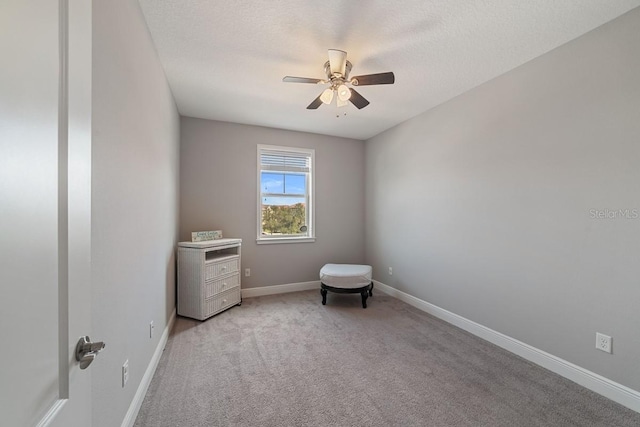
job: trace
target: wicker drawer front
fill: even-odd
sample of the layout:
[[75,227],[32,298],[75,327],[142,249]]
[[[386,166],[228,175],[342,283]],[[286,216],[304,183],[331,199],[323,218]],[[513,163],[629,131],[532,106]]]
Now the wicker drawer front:
[[209,298],[215,295],[233,288],[239,286],[240,281],[239,278],[239,273],[236,272],[234,275],[213,281],[205,283],[205,298]]
[[239,257],[237,256],[230,259],[226,258],[225,260],[207,263],[205,266],[205,280],[215,279],[221,276],[233,273],[239,271]]
[[210,298],[206,299],[204,303],[204,312],[206,313],[206,317],[208,317],[231,306],[238,304],[240,301],[240,288],[236,286],[236,288],[222,293]]

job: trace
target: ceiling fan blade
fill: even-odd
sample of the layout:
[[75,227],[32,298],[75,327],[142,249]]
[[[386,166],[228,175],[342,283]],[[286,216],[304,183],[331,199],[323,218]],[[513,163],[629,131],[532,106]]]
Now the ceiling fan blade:
[[306,107],[308,109],[317,109],[323,103],[321,99],[321,95],[319,95],[313,102]]
[[308,78],[300,77],[286,76],[283,78],[283,82],[302,83],[312,83],[316,84],[322,81],[321,79]]
[[351,95],[349,99],[358,109],[362,109],[371,103],[367,100],[355,90],[351,88],[350,87]]
[[[366,75],[356,76],[351,78],[352,84],[359,86],[370,85],[393,84],[395,81],[395,77],[393,72],[387,72],[383,73],[371,74]],[[357,81],[357,83],[354,82]]]
[[343,76],[345,75],[346,59],[347,54],[345,51],[333,49],[329,49],[328,52],[331,73],[339,73]]

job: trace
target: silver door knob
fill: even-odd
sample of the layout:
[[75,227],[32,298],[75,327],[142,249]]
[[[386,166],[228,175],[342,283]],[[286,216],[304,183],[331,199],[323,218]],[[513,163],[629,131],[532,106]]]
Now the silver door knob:
[[85,336],[80,338],[76,346],[75,356],[76,360],[80,362],[80,369],[86,369],[93,361],[96,357],[99,352],[105,348],[106,344],[103,342],[91,342],[89,336]]

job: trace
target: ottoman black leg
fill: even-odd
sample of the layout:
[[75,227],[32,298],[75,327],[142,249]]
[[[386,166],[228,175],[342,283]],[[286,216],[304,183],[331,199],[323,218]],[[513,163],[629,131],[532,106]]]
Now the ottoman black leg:
[[326,301],[327,291],[326,289],[322,289],[320,290],[322,297],[322,305],[326,305]]
[[371,282],[369,290],[369,296],[372,296],[372,291],[374,286],[373,282]]
[[366,302],[368,295],[368,291],[366,290],[361,292],[362,301],[362,305],[365,310],[367,306],[366,303]]

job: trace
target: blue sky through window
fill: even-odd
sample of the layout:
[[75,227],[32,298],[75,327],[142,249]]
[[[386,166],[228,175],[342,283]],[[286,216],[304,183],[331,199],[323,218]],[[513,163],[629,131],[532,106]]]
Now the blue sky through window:
[[291,205],[305,202],[305,197],[287,197],[287,195],[304,195],[306,187],[306,174],[299,174],[272,172],[261,172],[261,193],[273,193],[281,195],[277,197],[263,197],[262,203],[268,205]]

